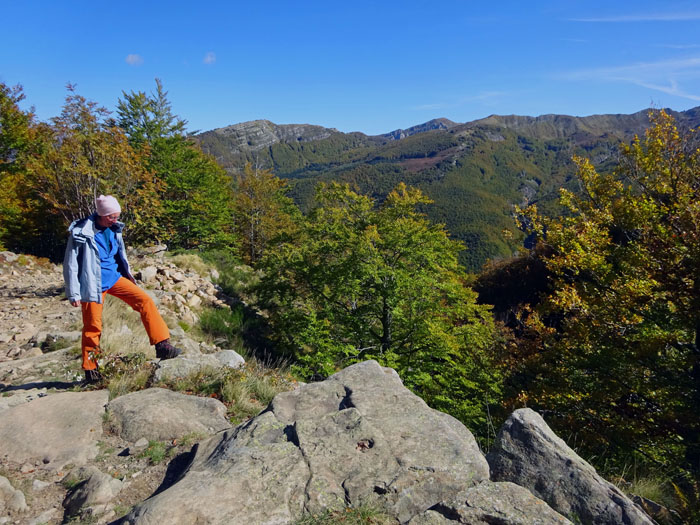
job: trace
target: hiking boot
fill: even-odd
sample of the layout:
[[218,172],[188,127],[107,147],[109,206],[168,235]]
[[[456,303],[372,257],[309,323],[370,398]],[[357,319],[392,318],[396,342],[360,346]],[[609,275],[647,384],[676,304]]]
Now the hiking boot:
[[171,344],[169,339],[160,342],[155,345],[156,352],[156,356],[158,359],[165,360],[174,358],[181,354],[182,350],[176,347]]
[[82,383],[82,386],[86,386],[93,385],[100,383],[103,379],[103,377],[97,369],[91,370],[84,370],[85,377]]

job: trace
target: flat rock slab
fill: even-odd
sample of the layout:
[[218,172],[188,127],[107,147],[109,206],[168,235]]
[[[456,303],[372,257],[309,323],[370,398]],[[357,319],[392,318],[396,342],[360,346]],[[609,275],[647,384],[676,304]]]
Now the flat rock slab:
[[485,482],[461,492],[452,501],[439,503],[424,513],[410,520],[409,525],[450,525],[454,524],[485,525],[571,525],[570,521],[552,509],[542,500],[534,496],[526,489],[512,483],[502,483]]
[[559,438],[536,411],[527,408],[514,411],[503,425],[487,457],[493,481],[510,481],[528,489],[536,496],[547,502],[550,506],[576,523],[603,525],[652,525],[653,521],[623,493],[616,487],[599,476],[593,467],[579,456]]
[[142,438],[160,441],[169,441],[190,434],[210,435],[232,426],[226,417],[226,407],[216,399],[187,395],[160,388],[151,388],[145,390],[131,393],[112,400],[107,406],[110,424],[118,435],[127,441],[135,442]]
[[108,400],[108,392],[103,390],[87,392],[69,392],[53,394],[3,411],[0,420],[0,458],[17,463],[34,462],[44,466],[42,468],[59,469],[69,463],[81,465],[98,454],[97,441],[103,436],[102,425],[104,408]]
[[122,523],[146,525],[205,523],[209,524],[254,523],[258,525],[292,523],[306,512],[316,512],[328,507],[373,502],[397,517],[403,523],[438,503],[456,496],[460,491],[488,479],[488,466],[471,433],[456,419],[432,409],[403,386],[395,371],[379,366],[374,360],[349,367],[323,382],[304,385],[291,392],[279,393],[265,412],[248,422],[198,445],[191,466],[178,482],[134,508]]

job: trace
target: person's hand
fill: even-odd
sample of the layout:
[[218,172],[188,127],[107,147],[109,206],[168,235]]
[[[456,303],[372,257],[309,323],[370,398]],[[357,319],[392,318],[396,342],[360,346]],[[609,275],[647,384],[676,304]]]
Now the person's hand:
[[70,304],[74,307],[76,307],[80,306],[81,302],[80,300],[70,300]]
[[136,284],[136,281],[134,277],[130,275],[126,278],[129,280],[134,284]]

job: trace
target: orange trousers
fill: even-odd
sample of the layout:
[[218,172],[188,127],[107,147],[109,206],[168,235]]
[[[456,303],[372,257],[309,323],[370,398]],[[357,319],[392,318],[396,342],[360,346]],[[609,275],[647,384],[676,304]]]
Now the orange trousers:
[[97,358],[99,354],[99,345],[102,328],[102,315],[103,305],[106,294],[114,296],[126,302],[131,308],[140,313],[142,321],[152,345],[169,338],[169,332],[168,327],[159,313],[152,298],[144,291],[124,277],[120,277],[118,281],[109,289],[101,294],[103,303],[89,302],[82,302],[81,306],[83,322],[82,339],[82,369],[87,370],[93,370],[97,368]]

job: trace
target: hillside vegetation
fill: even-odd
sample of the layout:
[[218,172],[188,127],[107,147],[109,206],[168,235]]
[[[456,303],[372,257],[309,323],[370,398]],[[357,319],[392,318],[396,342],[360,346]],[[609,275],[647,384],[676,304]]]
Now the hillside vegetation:
[[[442,119],[424,125],[379,136],[367,136],[360,133],[342,133],[327,128],[325,135],[316,126],[296,126],[297,133],[290,135],[288,126],[246,123],[206,132],[196,136],[203,150],[213,155],[229,173],[237,173],[247,161],[288,180],[294,200],[305,211],[311,208],[316,183],[333,181],[347,183],[357,191],[381,200],[401,181],[421,189],[435,204],[424,209],[432,221],[445,224],[452,238],[463,242],[467,248],[460,254],[460,262],[471,271],[478,272],[488,259],[511,257],[521,244],[513,219],[515,205],[537,203],[542,212],[562,213],[556,202],[560,186],[576,190],[574,155],[585,156],[602,172],[610,171],[617,164],[619,143],[627,143],[650,126],[647,111],[641,111],[632,115],[599,115],[581,118],[558,115],[536,117],[494,116],[467,124],[458,124]],[[674,113],[681,127],[697,127],[700,123],[700,110]]]

